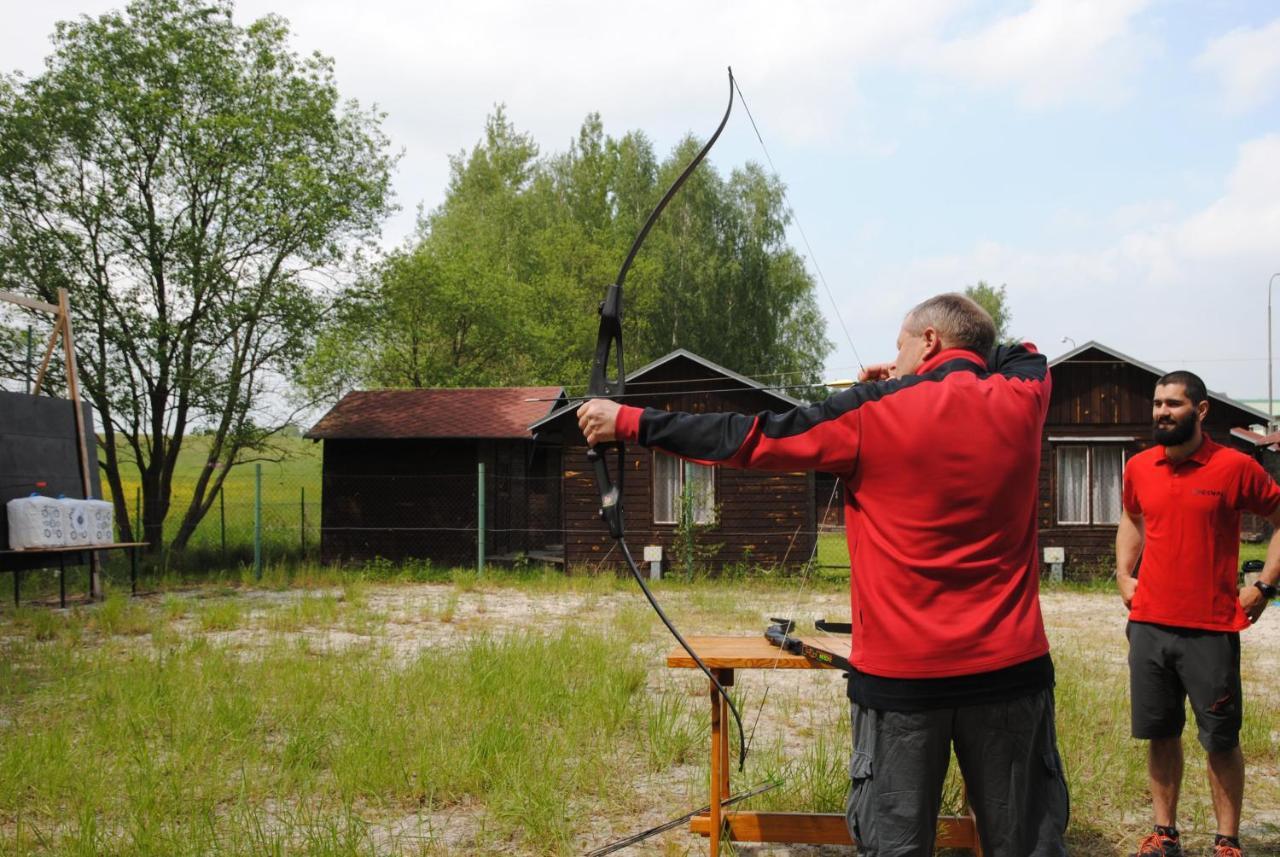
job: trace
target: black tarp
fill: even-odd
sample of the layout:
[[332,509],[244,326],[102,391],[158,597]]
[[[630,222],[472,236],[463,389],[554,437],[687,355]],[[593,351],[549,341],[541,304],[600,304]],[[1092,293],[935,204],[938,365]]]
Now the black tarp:
[[[67,399],[0,391],[0,505],[35,492],[52,497],[84,498],[74,412],[71,402]],[[88,403],[82,403],[93,498],[102,498],[98,467],[92,408]],[[59,566],[58,556],[33,554],[29,556],[0,555],[0,571]],[[0,550],[9,548],[7,514],[0,513]],[[81,553],[63,557],[68,565],[83,561]]]

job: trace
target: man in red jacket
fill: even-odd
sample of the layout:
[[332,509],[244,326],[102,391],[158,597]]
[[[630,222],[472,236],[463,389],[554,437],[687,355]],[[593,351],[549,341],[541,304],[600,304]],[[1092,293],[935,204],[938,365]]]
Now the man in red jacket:
[[816,404],[780,414],[686,414],[634,408],[596,399],[579,408],[579,422],[589,444],[628,439],[705,464],[787,471],[805,468],[839,475],[845,486],[846,526],[851,562],[852,647],[849,692],[853,716],[852,786],[847,814],[851,833],[867,857],[931,855],[943,782],[953,746],[966,782],[984,852],[992,857],[1065,856],[1063,840],[1069,803],[1054,728],[1053,670],[1039,606],[1036,510],[1042,427],[1051,391],[1047,362],[1029,345],[994,347],[995,327],[989,315],[964,295],[943,294],[923,302],[907,314],[898,337],[896,361],[864,369],[860,384]]
[[[1157,445],[1132,457],[1125,466],[1122,514],[1116,537],[1117,581],[1123,601],[1130,610],[1128,629],[1133,737],[1148,740],[1148,764],[1155,828],[1140,844],[1137,854],[1181,857],[1176,813],[1183,768],[1181,736],[1185,722],[1185,700],[1190,699],[1207,762],[1217,828],[1214,857],[1241,857],[1238,833],[1244,782],[1244,763],[1238,742],[1242,719],[1239,632],[1260,618],[1280,579],[1280,488],[1254,459],[1215,443],[1201,428],[1210,405],[1202,379],[1181,370],[1158,379],[1153,400],[1153,435]],[[1237,590],[1241,511],[1264,515],[1276,525],[1259,583]]]

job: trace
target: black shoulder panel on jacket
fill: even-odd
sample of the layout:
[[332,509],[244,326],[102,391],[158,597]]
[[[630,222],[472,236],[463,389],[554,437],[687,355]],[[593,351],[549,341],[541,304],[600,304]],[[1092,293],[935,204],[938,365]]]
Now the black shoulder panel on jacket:
[[1048,375],[1048,363],[1044,355],[1029,350],[1022,344],[1000,345],[993,349],[989,363],[991,373],[1006,377],[1032,381],[1044,381]]
[[740,450],[758,422],[760,434],[772,439],[792,437],[806,433],[821,423],[837,419],[854,410],[877,402],[922,383],[935,382],[956,371],[983,372],[978,362],[956,357],[925,374],[881,381],[862,383],[836,393],[822,402],[795,408],[783,413],[761,412],[753,416],[733,413],[691,414],[646,408],[640,423],[640,444],[674,451],[683,456],[708,461],[724,461]]

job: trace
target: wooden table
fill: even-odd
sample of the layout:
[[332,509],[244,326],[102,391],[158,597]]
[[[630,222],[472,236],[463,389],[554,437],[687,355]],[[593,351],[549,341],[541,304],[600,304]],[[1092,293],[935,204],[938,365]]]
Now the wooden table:
[[[691,832],[709,837],[710,855],[718,855],[722,835],[733,841],[851,845],[852,842],[843,813],[779,813],[727,810],[720,805],[730,794],[730,716],[726,702],[709,683],[711,712],[711,761],[709,812],[694,817],[690,823]],[[689,637],[688,642],[724,687],[733,686],[735,669],[816,669],[816,665],[802,656],[789,654],[772,645],[762,635],[757,637],[729,636]],[[982,857],[972,812],[965,815],[939,817],[935,842],[937,847],[965,848]],[[696,664],[682,648],[676,647],[666,656],[669,668],[697,668]],[[814,645],[830,647],[830,640],[809,639]]]
[[[0,550],[0,560],[5,556],[25,557],[44,555],[57,555],[59,565],[60,607],[65,608],[66,604],[65,570],[66,560],[69,555],[116,549],[130,549],[131,569],[131,594],[136,595],[137,585],[137,548],[147,546],[147,542],[124,542],[102,544],[49,548],[32,548],[21,550]],[[20,584],[23,570],[15,568],[11,570],[14,575],[14,601],[15,607],[19,605],[20,595]],[[94,582],[91,574],[89,596],[91,601],[99,594],[94,591]]]

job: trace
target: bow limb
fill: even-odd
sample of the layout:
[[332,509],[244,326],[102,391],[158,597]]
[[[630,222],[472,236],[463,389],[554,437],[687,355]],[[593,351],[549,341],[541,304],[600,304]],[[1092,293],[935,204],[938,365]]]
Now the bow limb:
[[729,100],[724,114],[718,126],[707,142],[685,168],[680,175],[667,191],[653,210],[637,235],[615,279],[616,284],[620,289],[625,280],[626,275],[640,247],[643,243],[655,221],[685,181],[705,158],[718,139],[728,121],[733,105],[735,83],[731,67],[729,73]]
[[[588,391],[590,397],[620,397],[625,395],[625,373],[622,348],[623,283],[634,259],[655,221],[685,181],[705,158],[725,127],[732,109],[734,96],[734,78],[729,69],[729,100],[724,115],[712,136],[669,188],[649,216],[634,240],[613,284],[608,287],[600,308],[600,322]],[[747,749],[741,716],[737,707],[721,683],[687,642],[664,612],[646,583],[624,540],[623,487],[625,448],[621,442],[614,442],[616,482],[611,476],[605,453],[595,446],[588,448],[587,457],[592,466],[601,501],[600,515],[620,547],[630,571],[651,605],[667,629],[707,677],[718,695],[727,705],[738,727],[739,747],[739,771],[744,767]]]

